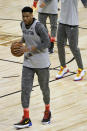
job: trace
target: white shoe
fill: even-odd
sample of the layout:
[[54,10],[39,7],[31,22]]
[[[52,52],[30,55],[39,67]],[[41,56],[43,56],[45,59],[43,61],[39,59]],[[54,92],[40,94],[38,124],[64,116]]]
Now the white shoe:
[[58,79],[62,78],[65,74],[69,72],[69,69],[65,68],[62,66],[61,66],[59,71],[57,75],[56,74],[56,79]]
[[78,69],[78,74],[77,72],[75,79],[74,77],[74,81],[77,81],[82,80],[85,75],[86,75],[86,71],[79,68]]

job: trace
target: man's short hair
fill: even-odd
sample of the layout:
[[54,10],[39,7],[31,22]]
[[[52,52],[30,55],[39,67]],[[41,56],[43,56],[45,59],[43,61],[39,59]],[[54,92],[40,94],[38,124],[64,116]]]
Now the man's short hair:
[[22,9],[22,13],[25,12],[27,12],[32,13],[33,11],[34,10],[30,7],[27,6]]

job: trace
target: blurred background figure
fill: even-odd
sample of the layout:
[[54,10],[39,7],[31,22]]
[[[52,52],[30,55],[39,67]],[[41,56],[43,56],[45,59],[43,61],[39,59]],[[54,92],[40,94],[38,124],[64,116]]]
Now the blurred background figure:
[[60,0],[34,0],[33,5],[34,9],[35,8],[37,7],[37,3],[39,2],[38,11],[38,19],[43,25],[44,23],[44,25],[47,29],[46,22],[46,21],[49,16],[51,28],[51,33],[48,32],[49,34],[51,44],[49,48],[49,53],[53,53],[54,52],[53,48],[54,50],[54,44],[56,36],[57,26],[58,12],[58,1]]
[[61,0],[61,7],[60,16],[58,29],[57,36],[57,41],[58,53],[60,64],[60,71],[59,69],[57,76],[56,74],[56,79],[60,79],[61,78],[69,71],[66,67],[65,48],[66,40],[68,39],[70,49],[72,53],[75,58],[78,68],[78,70],[75,78],[73,79],[76,81],[82,80],[85,75],[85,70],[83,68],[83,64],[81,56],[79,47],[78,46],[78,36],[79,32],[78,27],[79,24],[78,19],[78,0]]

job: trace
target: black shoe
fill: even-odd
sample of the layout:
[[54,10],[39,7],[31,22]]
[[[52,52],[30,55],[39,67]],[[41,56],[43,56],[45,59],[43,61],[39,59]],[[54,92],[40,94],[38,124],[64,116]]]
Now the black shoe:
[[42,120],[42,124],[50,124],[51,116],[51,112],[49,111],[45,111],[44,114],[44,116]]
[[52,41],[51,44],[48,51],[49,51],[50,55],[52,53],[54,53],[54,43]]
[[18,129],[26,128],[32,126],[32,123],[30,119],[26,118],[24,119],[20,122],[16,124],[14,124],[14,127]]
[[85,8],[87,8],[87,5],[84,5]]
[[83,7],[87,8],[87,2],[86,2],[82,4],[85,6]]
[[49,48],[49,54],[55,53],[54,52],[53,48]]

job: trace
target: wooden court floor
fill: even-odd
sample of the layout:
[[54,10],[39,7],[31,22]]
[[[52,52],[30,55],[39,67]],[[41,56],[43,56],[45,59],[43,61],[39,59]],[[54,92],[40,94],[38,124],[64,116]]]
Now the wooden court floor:
[[[55,77],[59,68],[60,64],[59,63],[57,51],[56,42],[55,41],[55,46],[54,53],[50,55],[51,66],[50,67],[50,85],[49,83],[51,94],[51,104],[52,120],[50,125],[43,125],[41,124],[41,120],[43,116],[44,108],[44,106],[42,98],[42,94],[40,90],[40,88],[38,84],[37,77],[35,76],[33,88],[31,95],[30,110],[30,117],[32,121],[33,125],[32,127],[24,129],[21,130],[24,131],[76,131],[87,131],[87,74],[85,77],[82,81],[77,82],[73,81],[77,68],[76,62],[75,61],[68,46],[66,46],[66,62],[70,62],[67,65],[70,71],[65,77],[59,80],[55,80]],[[22,67],[23,57],[17,58],[13,56],[12,55],[10,51],[10,46],[12,42],[12,41],[20,39],[21,35],[20,23],[21,17],[21,9],[26,5],[32,6],[32,0],[28,1],[29,0],[18,0],[20,1],[14,0],[16,1],[8,0],[0,0],[0,131],[13,131],[17,130],[13,127],[13,124],[17,122],[21,119],[23,112],[22,113],[21,100],[21,73]],[[87,73],[87,9],[83,7],[82,3],[80,1],[79,4],[79,45],[81,52],[84,68]],[[34,14],[37,18],[37,14],[35,11]]]

